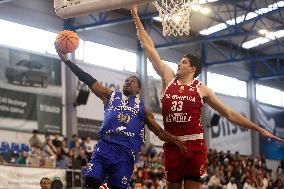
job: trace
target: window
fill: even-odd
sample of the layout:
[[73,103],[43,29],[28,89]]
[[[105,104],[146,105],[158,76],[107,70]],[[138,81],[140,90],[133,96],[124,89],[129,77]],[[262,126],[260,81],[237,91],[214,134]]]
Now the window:
[[[0,31],[0,44],[6,45],[10,47],[14,47],[32,51],[42,53],[47,53],[57,55],[56,51],[54,47],[54,42],[58,33],[51,32],[32,27],[3,20],[0,19],[1,30]],[[75,58],[82,61],[114,69],[127,71],[136,72],[136,54],[131,52],[95,43],[87,41],[84,41],[80,39],[78,48],[75,52]]]
[[119,70],[124,70],[132,72],[136,72],[136,54],[131,52],[115,48],[109,46],[103,45],[97,43],[86,41],[82,45],[84,49],[81,49],[78,54],[77,52],[77,56],[76,58],[82,59],[83,56],[84,62],[90,63],[101,66]]
[[247,98],[247,83],[244,81],[239,80],[235,78],[230,77],[214,73],[208,72],[207,73],[207,86],[213,90],[215,92],[232,96],[241,97]]
[[53,44],[56,38],[57,34],[52,32],[47,31],[36,28],[23,25],[3,20],[0,20],[1,29],[0,32],[0,44],[7,45],[7,46],[19,48],[33,51],[43,53],[47,53],[56,54],[56,52]]
[[260,102],[277,106],[282,107],[280,106],[284,107],[284,92],[280,90],[273,88],[257,84],[256,87],[256,100],[258,100]]
[[[156,72],[153,67],[151,61],[150,63],[149,59],[147,59],[147,75],[150,76],[151,76],[157,79],[160,79],[160,77]],[[178,64],[172,62],[164,61],[174,72],[176,72],[178,67]]]

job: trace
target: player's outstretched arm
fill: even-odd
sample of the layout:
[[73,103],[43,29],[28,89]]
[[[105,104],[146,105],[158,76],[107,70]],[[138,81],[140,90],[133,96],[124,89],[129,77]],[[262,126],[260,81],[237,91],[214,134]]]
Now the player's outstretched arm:
[[98,83],[96,79],[94,78],[89,74],[85,72],[75,64],[71,62],[71,61],[67,59],[66,54],[64,54],[61,52],[56,48],[58,54],[60,58],[70,69],[78,78],[81,81],[88,85],[92,92],[102,100],[105,105],[107,101],[109,96],[113,91],[109,88],[105,87]]
[[280,141],[280,142],[284,142],[284,140],[276,136],[275,136],[266,130],[258,126],[243,116],[239,113],[233,110],[227,106],[217,97],[213,91],[203,84],[199,87],[205,102],[211,107],[218,112],[223,116],[229,120],[229,121],[242,127],[257,131],[258,132],[265,137]]
[[139,16],[138,17],[137,6],[132,4],[131,11],[137,30],[137,34],[139,39],[141,43],[141,45],[150,61],[151,61],[154,68],[157,73],[165,83],[166,85],[173,79],[174,75],[175,75],[173,70],[167,65],[162,61],[158,53],[152,40],[148,34],[145,30],[142,23],[141,22]]
[[162,129],[158,123],[155,120],[153,113],[145,107],[145,120],[146,124],[151,131],[156,135],[157,135],[159,139],[165,142],[173,143],[177,145],[182,152],[186,152],[187,150],[186,146],[184,145],[182,141],[180,141],[177,137]]

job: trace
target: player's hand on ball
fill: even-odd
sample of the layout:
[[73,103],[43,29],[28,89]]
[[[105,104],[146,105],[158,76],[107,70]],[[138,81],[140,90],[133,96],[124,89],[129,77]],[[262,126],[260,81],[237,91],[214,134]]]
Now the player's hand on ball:
[[68,60],[66,54],[65,54],[59,50],[59,49],[56,43],[54,43],[55,48],[57,53],[61,60],[62,61],[64,62]]

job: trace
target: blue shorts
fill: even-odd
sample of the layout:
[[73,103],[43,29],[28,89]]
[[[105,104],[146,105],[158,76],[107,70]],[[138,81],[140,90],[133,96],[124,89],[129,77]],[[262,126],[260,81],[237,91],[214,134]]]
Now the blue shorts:
[[111,187],[128,188],[130,182],[134,167],[134,157],[130,149],[121,145],[104,141],[100,141],[96,146],[91,159],[84,173],[84,177],[92,177],[98,181],[102,183],[107,179],[108,186]]

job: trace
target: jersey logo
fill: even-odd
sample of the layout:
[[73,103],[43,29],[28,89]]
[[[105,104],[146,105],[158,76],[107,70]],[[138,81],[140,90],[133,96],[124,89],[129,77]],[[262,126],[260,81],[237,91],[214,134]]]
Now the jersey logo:
[[184,86],[180,86],[179,91],[181,94],[184,90]]
[[128,179],[126,178],[128,177],[124,176],[121,181],[123,185],[124,184],[127,184]]
[[87,168],[89,173],[90,172],[93,170],[93,164],[91,163],[89,163]]

